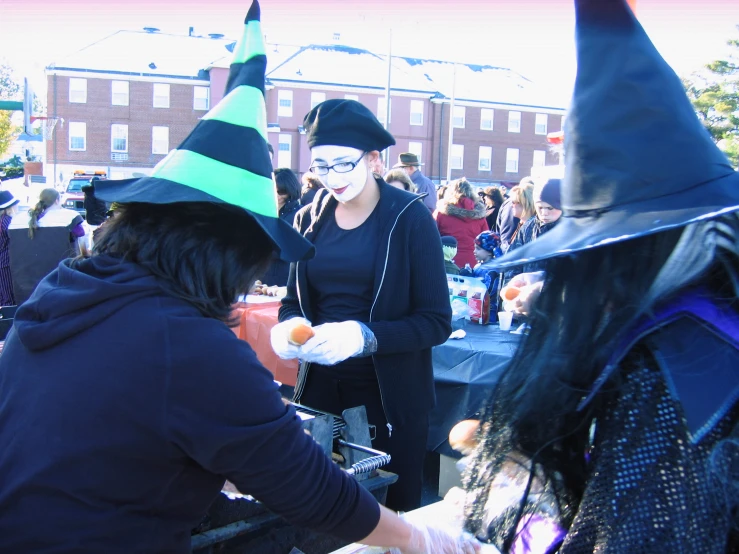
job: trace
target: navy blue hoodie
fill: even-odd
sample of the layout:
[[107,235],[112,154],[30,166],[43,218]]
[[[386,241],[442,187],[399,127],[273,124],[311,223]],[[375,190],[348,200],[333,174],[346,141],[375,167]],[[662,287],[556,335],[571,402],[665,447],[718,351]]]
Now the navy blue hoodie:
[[301,427],[293,409],[285,406],[270,373],[259,363],[252,349],[221,322],[201,315],[191,304],[164,293],[156,278],[137,265],[104,256],[78,262],[65,261],[39,285],[32,297],[19,309],[0,362],[0,552],[72,552],[77,553],[190,552],[190,533],[228,479],[292,522],[354,541],[369,534],[379,521],[379,506],[370,494],[331,462]]

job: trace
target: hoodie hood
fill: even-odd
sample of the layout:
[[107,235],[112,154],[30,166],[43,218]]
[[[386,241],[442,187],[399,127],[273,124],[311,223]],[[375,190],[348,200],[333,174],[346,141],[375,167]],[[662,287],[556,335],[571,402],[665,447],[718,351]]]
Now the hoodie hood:
[[102,255],[83,260],[65,260],[41,282],[28,300],[17,310],[14,322],[14,328],[25,347],[32,351],[43,350],[54,346],[90,328],[130,304],[145,297],[161,295],[162,291],[155,276],[137,264],[126,262],[114,257]]
[[444,201],[439,202],[438,207],[438,211],[441,213],[463,219],[482,219],[486,217],[486,207],[481,203],[476,203],[472,200],[468,198],[461,198],[457,204],[451,204]]

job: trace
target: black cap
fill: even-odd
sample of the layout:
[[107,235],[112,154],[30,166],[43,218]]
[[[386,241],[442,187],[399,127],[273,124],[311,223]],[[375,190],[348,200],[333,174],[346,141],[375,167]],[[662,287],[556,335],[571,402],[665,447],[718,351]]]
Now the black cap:
[[456,247],[458,246],[458,242],[456,238],[452,236],[445,236],[441,237],[442,246]]
[[396,144],[395,139],[382,125],[368,108],[356,101],[343,99],[332,99],[323,102],[314,107],[305,117],[303,123],[307,133],[307,141],[309,148],[322,145],[331,145],[351,147],[367,152],[376,150],[381,151],[388,147]]

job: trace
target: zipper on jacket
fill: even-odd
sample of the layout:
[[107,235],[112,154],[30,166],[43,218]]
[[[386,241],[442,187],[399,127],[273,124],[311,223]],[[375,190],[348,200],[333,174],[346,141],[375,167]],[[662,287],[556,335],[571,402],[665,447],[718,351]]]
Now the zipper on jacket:
[[[385,280],[389,258],[390,243],[391,243],[393,233],[400,218],[407,209],[418,199],[414,199],[413,201],[409,202],[397,216],[389,235],[386,251],[386,254],[381,281],[371,308],[369,320],[372,323],[373,311]],[[387,410],[385,406],[384,396],[379,381],[379,375],[378,377],[378,388],[383,409],[384,414],[386,418],[389,437],[392,436],[393,427],[389,419]],[[373,365],[375,362],[375,358],[373,354]]]

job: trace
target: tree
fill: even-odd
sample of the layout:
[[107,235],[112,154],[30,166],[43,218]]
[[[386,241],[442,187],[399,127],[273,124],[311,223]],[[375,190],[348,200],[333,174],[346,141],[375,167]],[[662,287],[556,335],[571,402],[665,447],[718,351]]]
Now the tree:
[[694,74],[691,78],[683,81],[685,88],[697,114],[714,140],[727,155],[734,166],[739,166],[739,39],[732,39],[727,41],[727,45],[737,50],[729,55],[727,60],[718,60],[708,64],[702,72]]
[[[9,100],[18,100],[22,99],[22,93],[21,86],[15,78],[12,68],[4,62],[0,61],[0,99]],[[6,111],[0,111],[0,158],[6,153],[16,135],[19,133],[20,129],[12,124],[11,119],[12,112]]]

